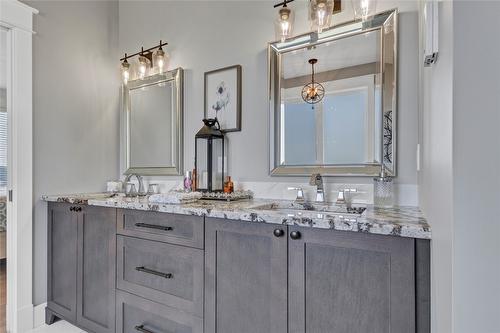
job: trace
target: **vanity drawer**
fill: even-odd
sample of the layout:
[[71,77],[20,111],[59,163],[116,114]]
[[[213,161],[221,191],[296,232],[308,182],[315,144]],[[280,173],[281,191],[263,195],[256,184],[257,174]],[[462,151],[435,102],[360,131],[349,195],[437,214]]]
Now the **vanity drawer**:
[[203,317],[204,254],[202,250],[131,237],[117,236],[117,288],[143,297],[199,316]]
[[123,292],[118,291],[116,301],[117,306],[116,311],[117,320],[116,321],[116,333],[203,333],[203,320],[194,316],[179,310],[175,309]]
[[194,247],[202,249],[204,245],[204,218],[200,216],[196,216],[145,211],[123,209],[119,209],[117,221],[117,233],[124,235],[144,238],[159,241],[188,246]]

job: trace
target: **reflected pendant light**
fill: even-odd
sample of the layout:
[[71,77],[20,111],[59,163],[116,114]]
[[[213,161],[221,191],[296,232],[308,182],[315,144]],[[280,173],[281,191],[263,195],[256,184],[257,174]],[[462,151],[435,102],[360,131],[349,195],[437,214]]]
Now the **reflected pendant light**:
[[302,90],[302,98],[306,103],[311,104],[315,104],[319,102],[323,99],[325,92],[324,87],[319,83],[315,82],[315,72],[314,67],[318,60],[316,59],[311,59],[308,61],[312,68],[311,82],[305,85]]
[[294,0],[284,0],[284,2],[274,5],[274,9],[275,8],[282,6],[278,12],[278,17],[275,25],[276,31],[276,37],[283,43],[287,38],[291,36],[294,20],[294,14],[292,10],[286,5]]

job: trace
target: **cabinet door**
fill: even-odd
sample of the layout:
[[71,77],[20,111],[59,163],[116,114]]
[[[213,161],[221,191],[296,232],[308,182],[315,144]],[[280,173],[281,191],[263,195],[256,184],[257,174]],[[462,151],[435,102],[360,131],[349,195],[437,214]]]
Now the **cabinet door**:
[[[207,219],[205,226],[206,231],[205,240],[205,333],[287,333],[287,247],[286,226],[215,219]],[[278,236],[274,235],[274,230],[281,230],[283,234]]]
[[62,203],[50,203],[48,207],[48,308],[54,312],[70,321],[75,321],[77,308],[76,293],[77,259],[77,215],[70,210],[71,205]]
[[77,314],[77,321],[78,325],[95,333],[109,333],[114,332],[115,322],[115,296],[116,230],[116,209],[99,207],[83,206],[78,220],[78,253],[77,298],[78,309]]
[[391,332],[404,333],[415,333],[414,239],[324,230],[318,230],[290,227],[289,242],[289,333],[386,333]]

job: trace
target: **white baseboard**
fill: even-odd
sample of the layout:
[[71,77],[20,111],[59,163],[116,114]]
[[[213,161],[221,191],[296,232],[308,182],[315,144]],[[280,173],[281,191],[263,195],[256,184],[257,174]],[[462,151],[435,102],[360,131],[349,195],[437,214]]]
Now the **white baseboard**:
[[24,333],[29,331],[33,329],[33,317],[34,307],[31,305],[29,305],[22,308],[21,308],[17,311],[17,315],[15,319],[17,322],[17,330],[13,330],[19,333]]
[[45,322],[45,309],[47,305],[47,303],[43,303],[34,307],[33,316],[33,328],[36,328],[43,325]]

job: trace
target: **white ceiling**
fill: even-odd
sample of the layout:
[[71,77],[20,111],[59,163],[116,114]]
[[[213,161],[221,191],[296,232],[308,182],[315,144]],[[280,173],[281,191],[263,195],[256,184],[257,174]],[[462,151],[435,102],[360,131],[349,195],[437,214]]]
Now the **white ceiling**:
[[6,67],[7,69],[6,59],[7,53],[6,55],[7,31],[4,29],[0,28],[0,89],[5,89],[6,87]]
[[318,45],[315,49],[301,49],[287,53],[282,56],[283,78],[288,79],[310,74],[311,72],[311,66],[308,62],[309,59],[314,58],[318,59],[318,63],[315,66],[316,73],[379,61],[380,53],[380,43],[379,32],[378,30]]

